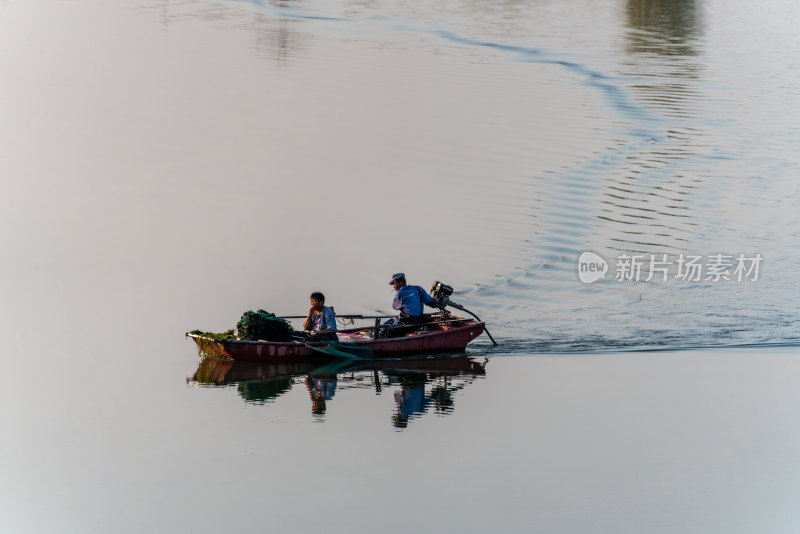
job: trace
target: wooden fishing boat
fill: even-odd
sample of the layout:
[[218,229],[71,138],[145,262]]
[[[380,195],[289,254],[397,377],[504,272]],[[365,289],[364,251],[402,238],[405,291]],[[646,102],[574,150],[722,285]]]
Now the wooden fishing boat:
[[[358,359],[386,358],[435,353],[463,351],[467,345],[485,331],[485,323],[470,319],[449,315],[442,317],[431,317],[429,322],[413,327],[387,327],[379,325],[337,331],[337,341],[296,341],[284,342],[252,341],[216,338],[206,334],[185,334],[195,341],[202,355],[241,361],[271,362],[304,360],[331,356]],[[394,330],[385,338],[387,329]]]

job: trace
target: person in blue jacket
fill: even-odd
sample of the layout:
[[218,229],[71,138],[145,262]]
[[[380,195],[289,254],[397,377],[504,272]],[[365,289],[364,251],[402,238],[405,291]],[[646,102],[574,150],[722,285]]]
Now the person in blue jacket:
[[419,286],[408,286],[404,273],[397,273],[392,276],[390,283],[396,291],[393,302],[393,309],[401,311],[400,323],[405,324],[419,324],[425,322],[423,315],[424,305],[436,308],[440,307],[438,301],[432,297]]

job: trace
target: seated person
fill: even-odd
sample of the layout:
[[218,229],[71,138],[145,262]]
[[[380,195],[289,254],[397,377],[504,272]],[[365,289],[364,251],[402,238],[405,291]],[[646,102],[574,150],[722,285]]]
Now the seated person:
[[393,309],[401,310],[400,321],[401,324],[411,325],[424,323],[426,320],[423,316],[424,305],[436,308],[440,307],[438,301],[432,297],[419,286],[411,286],[407,285],[404,273],[395,273],[390,283],[396,292],[393,302]]
[[320,292],[315,292],[310,295],[310,300],[311,306],[303,326],[305,332],[300,336],[318,340],[325,339],[336,340],[336,333],[337,329],[335,315],[333,309],[324,305],[325,299],[324,295]]

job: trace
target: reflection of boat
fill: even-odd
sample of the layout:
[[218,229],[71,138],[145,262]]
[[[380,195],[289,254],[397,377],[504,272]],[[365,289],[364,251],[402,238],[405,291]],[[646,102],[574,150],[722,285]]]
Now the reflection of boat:
[[264,362],[297,361],[328,356],[369,359],[374,358],[403,356],[433,353],[463,351],[467,344],[484,332],[486,324],[472,319],[466,319],[447,314],[443,316],[429,316],[430,322],[411,328],[402,326],[394,327],[390,337],[381,337],[387,333],[387,327],[381,326],[348,329],[337,332],[338,341],[312,342],[297,341],[285,342],[252,341],[215,338],[207,334],[186,334],[195,341],[202,355],[241,361]]
[[[448,356],[450,357],[385,360],[306,360],[301,362],[275,363],[240,362],[215,358],[203,358],[193,376],[186,380],[188,384],[235,387],[246,402],[259,404],[270,401],[287,392],[298,382],[305,382],[317,413],[324,413],[324,402],[332,398],[336,387],[337,377],[342,377],[345,389],[373,387],[378,394],[385,387],[398,387],[406,394],[410,387],[417,389],[435,381],[438,385],[431,390],[430,395],[424,395],[425,401],[407,414],[422,413],[432,400],[439,411],[452,410],[452,403],[442,401],[441,396],[449,397],[451,391],[462,388],[476,378],[486,374],[485,363],[476,361],[468,356]],[[406,408],[415,405],[406,400],[404,404]]]
[[245,401],[255,403],[262,403],[275,398],[288,391],[294,383],[294,377],[308,373],[319,367],[319,362],[309,361],[291,363],[262,363],[237,362],[215,358],[203,358],[195,374],[188,382],[201,385],[235,385],[240,394]]
[[485,365],[465,355],[439,358],[420,358],[396,360],[387,359],[366,361],[362,360],[307,360],[296,362],[267,363],[243,362],[213,358],[202,358],[197,370],[189,382],[204,385],[219,385],[258,380],[270,380],[274,379],[324,373],[343,373],[361,371],[381,371],[389,375],[401,373],[423,373],[435,376],[454,376],[464,374],[479,376],[485,375]]
[[237,362],[215,358],[202,358],[197,370],[190,382],[207,385],[219,385],[230,383],[253,380],[259,380],[304,375],[320,367],[320,362],[308,360],[297,362],[261,363]]
[[421,416],[431,410],[441,414],[454,410],[454,393],[485,374],[485,363],[460,354],[460,356],[370,360],[329,359],[282,363],[245,362],[204,357],[193,377],[186,381],[190,384],[234,387],[246,402],[257,404],[267,403],[286,393],[297,384],[303,384],[308,391],[312,415],[323,419],[329,404],[340,390],[352,393],[353,390],[373,389],[376,394],[393,391],[396,408],[391,420],[394,427],[405,428],[410,420]]

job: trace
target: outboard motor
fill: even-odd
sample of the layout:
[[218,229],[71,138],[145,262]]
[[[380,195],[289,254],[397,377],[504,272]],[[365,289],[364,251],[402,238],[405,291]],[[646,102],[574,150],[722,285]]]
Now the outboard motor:
[[[439,308],[446,314],[450,313],[445,309],[447,305],[463,311],[473,316],[476,320],[480,322],[479,317],[461,305],[453,301],[449,298],[454,291],[452,287],[439,281],[435,281],[430,291],[431,296],[439,302]],[[494,345],[498,345],[497,344],[487,329],[483,329]]]
[[453,288],[439,281],[435,281],[430,291],[431,296],[440,302],[440,306],[445,306],[450,302],[449,297],[453,292]]

